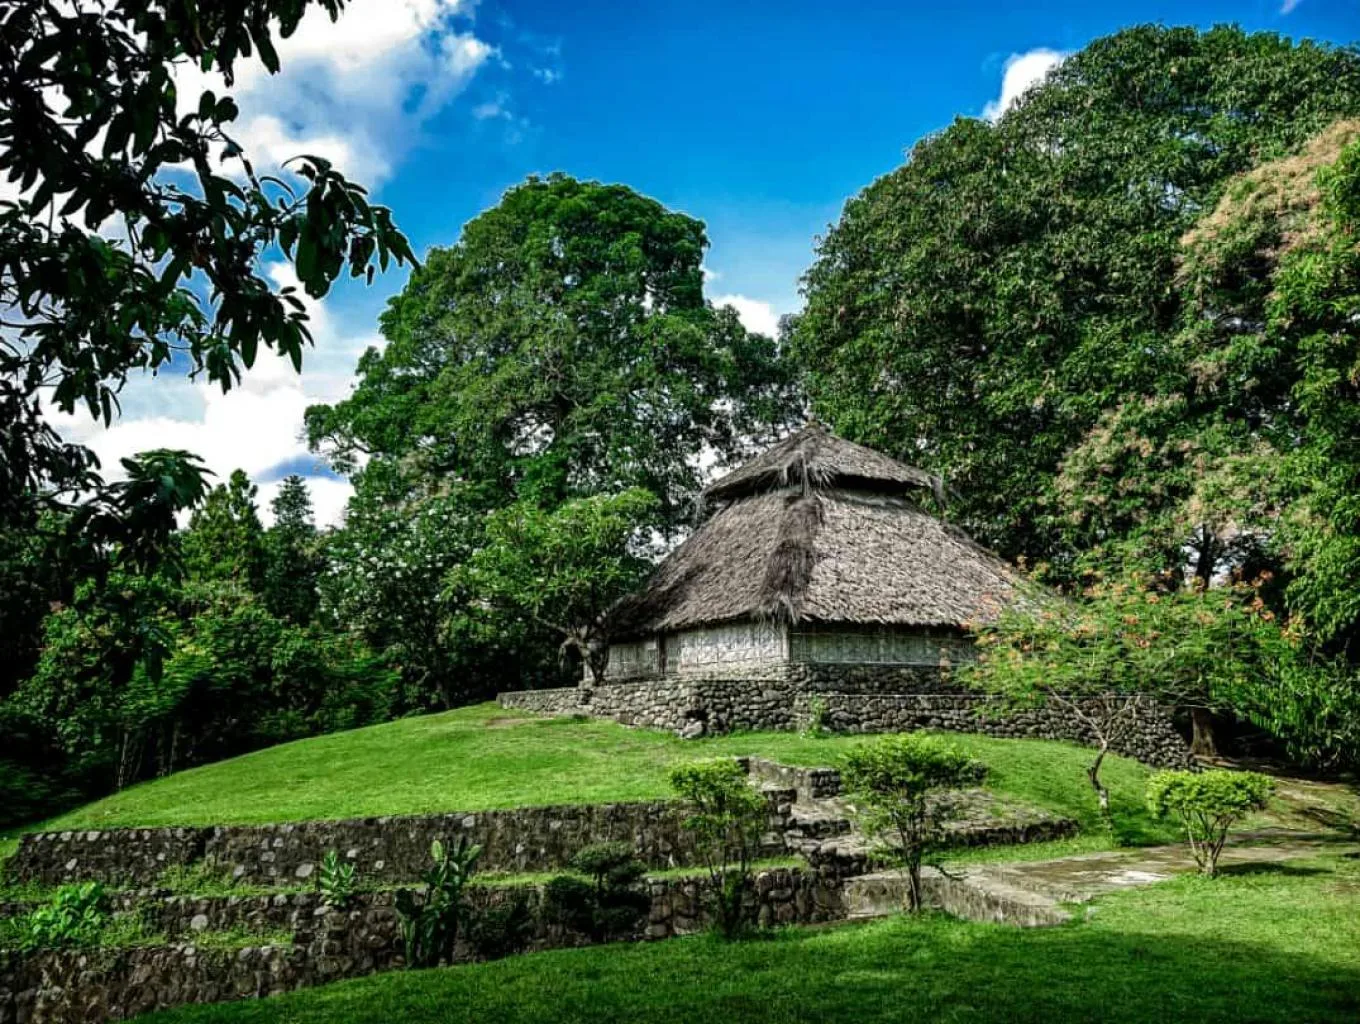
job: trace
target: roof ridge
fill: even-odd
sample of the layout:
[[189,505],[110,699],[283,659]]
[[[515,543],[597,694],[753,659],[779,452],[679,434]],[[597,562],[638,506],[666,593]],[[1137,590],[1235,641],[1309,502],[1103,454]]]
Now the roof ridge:
[[707,486],[703,492],[706,499],[722,502],[738,500],[785,486],[801,486],[804,491],[833,487],[840,483],[888,493],[900,493],[921,489],[936,489],[933,478],[923,471],[876,450],[838,436],[815,421],[792,434]]

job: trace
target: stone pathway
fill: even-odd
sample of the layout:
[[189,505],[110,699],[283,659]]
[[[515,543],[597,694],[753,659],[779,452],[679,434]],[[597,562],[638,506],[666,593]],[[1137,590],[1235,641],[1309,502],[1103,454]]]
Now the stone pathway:
[[[1162,881],[1197,869],[1186,846],[1165,846],[1085,854],[1045,861],[987,864],[951,871],[949,877],[927,868],[923,878],[926,900],[930,906],[967,919],[1028,926],[1052,925],[1071,920],[1074,907],[1109,893]],[[1225,849],[1219,864],[1221,869],[1282,862],[1330,853],[1360,854],[1357,843],[1333,835],[1288,833],[1283,831],[1241,835]],[[898,912],[904,904],[905,882],[900,872],[885,870],[846,880],[847,909],[850,919],[876,918]]]

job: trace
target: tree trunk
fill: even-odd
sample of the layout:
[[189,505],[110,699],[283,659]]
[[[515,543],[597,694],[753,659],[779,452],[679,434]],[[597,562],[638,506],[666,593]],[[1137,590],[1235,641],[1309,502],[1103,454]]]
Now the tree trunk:
[[1191,753],[1196,756],[1205,757],[1218,757],[1218,751],[1216,745],[1213,717],[1207,709],[1196,707],[1191,709],[1192,733]]
[[914,913],[919,911],[922,907],[921,878],[921,870],[919,861],[913,860],[908,869],[909,878],[908,909]]
[[1094,761],[1089,765],[1087,771],[1088,779],[1096,795],[1100,815],[1107,830],[1113,833],[1113,822],[1109,804],[1109,794],[1107,789],[1100,780],[1099,772],[1108,749],[1108,742],[1103,742]]

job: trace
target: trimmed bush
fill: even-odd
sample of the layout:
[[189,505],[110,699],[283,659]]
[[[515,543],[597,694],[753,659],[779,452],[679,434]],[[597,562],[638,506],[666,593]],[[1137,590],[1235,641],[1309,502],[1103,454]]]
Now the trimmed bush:
[[1185,831],[1190,848],[1202,875],[1216,877],[1218,860],[1231,827],[1248,814],[1265,808],[1274,789],[1274,781],[1258,773],[1218,770],[1200,772],[1166,771],[1155,773],[1147,783],[1147,801],[1150,811],[1158,818],[1173,817],[1179,820]]

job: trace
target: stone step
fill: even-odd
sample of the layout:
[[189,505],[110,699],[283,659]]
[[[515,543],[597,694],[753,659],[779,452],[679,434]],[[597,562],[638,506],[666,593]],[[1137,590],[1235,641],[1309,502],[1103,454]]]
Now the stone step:
[[[970,873],[946,875],[933,868],[922,868],[922,899],[925,906],[968,920],[1028,927],[1049,926],[1071,920],[1071,913],[1058,902],[1042,894]],[[904,871],[880,871],[848,879],[845,883],[845,897],[848,920],[860,920],[888,916],[902,912],[907,906],[908,883]]]

